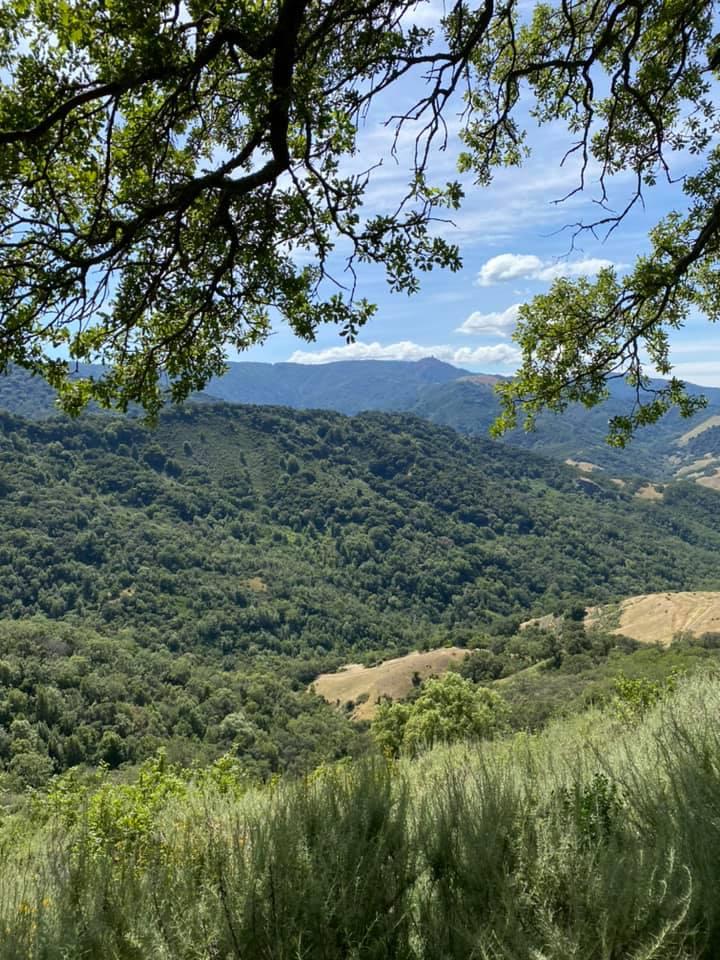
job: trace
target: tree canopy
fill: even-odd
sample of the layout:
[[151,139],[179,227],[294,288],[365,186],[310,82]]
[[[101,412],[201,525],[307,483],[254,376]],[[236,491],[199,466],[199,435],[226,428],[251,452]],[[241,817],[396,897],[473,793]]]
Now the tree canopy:
[[[41,374],[60,389],[65,408],[77,411],[90,398],[122,407],[137,400],[152,412],[163,402],[162,377],[178,400],[222,369],[226,350],[262,342],[279,313],[299,336],[312,340],[320,324],[331,323],[352,340],[374,310],[355,283],[359,263],[381,263],[393,290],[414,292],[421,272],[437,266],[458,269],[461,252],[436,229],[436,219],[463,202],[459,183],[432,184],[432,149],[447,143],[447,120],[461,107],[459,168],[486,185],[499,165],[520,165],[527,154],[526,125],[562,121],[575,139],[569,151],[581,158],[578,191],[594,180],[600,191],[599,217],[576,230],[613,230],[659,177],[673,178],[673,160],[689,154],[699,157],[699,174],[684,181],[681,208],[656,226],[650,251],[622,278],[608,268],[595,281],[562,279],[523,308],[516,336],[524,357],[518,376],[505,390],[503,427],[514,423],[520,408],[531,418],[539,408],[602,400],[608,377],[627,376],[637,387],[637,407],[612,425],[617,441],[677,403],[687,414],[697,403],[672,376],[665,390],[646,392],[644,357],[662,374],[671,376],[667,334],[697,308],[714,320],[719,308],[716,256],[720,221],[718,119],[710,85],[720,63],[711,0],[598,0],[537,6],[528,17],[518,1],[453,4],[434,30],[413,22],[417,3],[392,0],[251,0],[137,4],[134,0],[5,0],[0,6],[0,366],[15,363]],[[390,128],[416,138],[406,194],[391,215],[372,211],[363,200],[375,169],[357,171],[358,124],[368,111],[391,103]],[[621,168],[635,175],[634,195],[621,211],[610,210],[606,188],[609,178]],[[63,353],[75,361],[102,361],[113,369],[99,382],[69,377]],[[338,256],[348,269],[335,276]]]
[[507,706],[498,692],[487,687],[477,686],[455,673],[449,672],[440,677],[428,679],[423,685],[419,696],[410,703],[384,701],[380,704],[372,726],[373,738],[387,756],[397,756],[402,751],[413,753],[438,743],[449,743],[460,740],[489,738],[503,730],[508,711]]

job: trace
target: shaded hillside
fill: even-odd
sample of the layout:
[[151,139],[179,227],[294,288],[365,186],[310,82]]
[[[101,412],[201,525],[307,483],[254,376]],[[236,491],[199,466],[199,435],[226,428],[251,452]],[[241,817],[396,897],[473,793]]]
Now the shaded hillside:
[[[469,435],[485,437],[499,410],[494,390],[498,377],[472,374],[432,358],[415,362],[395,361],[347,361],[316,365],[285,363],[230,363],[225,376],[211,380],[203,394],[196,395],[192,402],[205,403],[220,400],[234,404],[284,405],[298,409],[327,409],[349,414],[370,410],[409,412]],[[684,435],[720,415],[720,389],[691,388],[707,396],[710,406],[691,420],[684,420],[674,410],[654,426],[639,430],[631,445],[625,450],[610,448],[605,441],[609,417],[627,412],[633,401],[632,391],[623,383],[613,383],[608,402],[591,410],[574,404],[562,415],[543,414],[534,433],[517,430],[503,437],[504,443],[539,452],[559,460],[587,461],[602,467],[608,474],[617,476],[640,475],[655,479],[669,479],[679,467],[692,462],[691,450],[706,434],[680,444]],[[0,409],[39,419],[56,413],[53,393],[43,382],[15,368],[6,378],[0,377]],[[97,376],[101,368],[87,368]]]
[[[401,411],[411,409],[426,387],[450,382],[467,375],[467,371],[431,358],[415,362],[393,361],[348,361],[317,365],[285,363],[230,362],[225,376],[212,378],[202,396],[215,400],[236,404],[280,405],[301,409],[329,409],[348,414],[366,410]],[[54,402],[55,392],[40,379],[30,375],[20,368],[13,368],[5,375],[0,377],[0,408],[19,415],[40,418],[55,414]],[[100,376],[103,368],[83,366],[80,372],[84,375]]]
[[56,393],[43,379],[37,376],[33,377],[21,368],[15,367],[0,375],[0,409],[21,416],[35,419],[42,418],[55,414],[54,404]]

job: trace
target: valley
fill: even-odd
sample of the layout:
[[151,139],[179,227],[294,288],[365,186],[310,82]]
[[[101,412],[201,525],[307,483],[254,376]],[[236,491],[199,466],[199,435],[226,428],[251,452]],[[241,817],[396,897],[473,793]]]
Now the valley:
[[[9,852],[2,879],[0,958],[30,957],[42,941],[97,955],[184,957],[185,945],[203,941],[184,926],[198,922],[220,944],[232,916],[232,942],[260,952],[270,948],[246,909],[261,915],[280,894],[275,869],[283,863],[285,908],[332,889],[353,892],[333,922],[344,931],[352,904],[363,929],[387,883],[403,884],[419,930],[424,893],[441,854],[455,872],[469,856],[476,876],[476,828],[498,843],[521,823],[558,824],[574,844],[573,869],[588,874],[584,851],[622,843],[632,864],[647,863],[646,846],[629,847],[624,824],[636,768],[646,798],[655,770],[687,769],[687,736],[711,737],[686,721],[715,696],[720,653],[720,527],[716,493],[691,478],[618,477],[582,455],[559,458],[457,432],[409,413],[312,411],[268,405],[217,404],[206,398],[163,413],[156,426],[95,411],[75,420],[42,415],[27,397],[23,417],[0,411],[0,834]],[[462,929],[473,930],[476,885],[454,880],[451,903],[468,912]],[[320,945],[330,916],[325,900],[316,916],[295,916],[304,937]],[[439,914],[423,928],[428,960],[450,929]],[[505,793],[507,764],[531,787],[533,801]],[[543,943],[545,935],[520,908],[515,921],[526,942]],[[572,814],[575,795],[581,811],[602,802],[612,814],[598,835],[593,814]],[[675,767],[652,766],[659,737],[668,764],[668,744],[677,743]],[[599,747],[609,741],[619,746],[611,766],[596,767]],[[473,830],[449,846],[443,824],[457,821]],[[684,444],[697,460],[694,444],[714,442],[710,425]],[[395,924],[381,942],[418,943]],[[472,935],[496,939],[495,918]],[[493,846],[486,870],[509,861]],[[425,840],[407,832],[410,823],[425,823]],[[546,890],[545,859],[532,867]],[[630,761],[621,744],[643,745]],[[358,896],[358,864],[369,885]],[[133,954],[121,929],[143,946]],[[674,820],[667,843],[684,836]],[[528,835],[524,862],[535,863]],[[413,859],[406,873],[397,851]]]
[[[374,700],[337,712],[308,687],[348,662],[368,666],[424,650],[468,649],[460,671],[476,683],[508,677],[552,656],[547,637],[517,632],[528,616],[565,613],[577,605],[616,603],[639,592],[719,589],[720,525],[714,492],[688,482],[667,483],[652,500],[637,496],[638,483],[619,486],[597,470],[590,480],[571,466],[496,442],[467,437],[406,414],[309,412],[276,407],[197,404],[166,412],[153,430],[134,418],[24,419],[0,413],[0,658],[2,662],[0,762],[8,791],[39,784],[78,762],[131,768],[164,745],[178,762],[207,762],[229,750],[237,751],[249,775],[263,777],[282,770],[297,771],[367,749],[366,725]],[[586,671],[622,652],[612,635],[581,643],[568,639],[560,659]],[[519,702],[513,725],[541,724],[556,708],[541,697],[533,708]],[[407,692],[414,671],[401,671],[400,692]],[[342,691],[329,700],[357,701],[359,693]]]

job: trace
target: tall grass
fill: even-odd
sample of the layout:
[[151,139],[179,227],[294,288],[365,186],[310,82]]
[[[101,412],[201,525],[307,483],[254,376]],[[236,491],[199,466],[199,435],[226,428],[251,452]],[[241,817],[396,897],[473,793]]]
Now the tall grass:
[[431,751],[416,761],[370,761],[323,770],[304,780],[248,790],[227,779],[184,782],[171,771],[152,770],[138,788],[103,786],[93,793],[38,804],[33,829],[17,833],[17,823],[6,822],[0,841],[0,960],[310,960],[652,960],[703,960],[720,957],[720,683],[703,678],[685,681],[673,697],[630,726],[598,712],[552,726],[538,736]]

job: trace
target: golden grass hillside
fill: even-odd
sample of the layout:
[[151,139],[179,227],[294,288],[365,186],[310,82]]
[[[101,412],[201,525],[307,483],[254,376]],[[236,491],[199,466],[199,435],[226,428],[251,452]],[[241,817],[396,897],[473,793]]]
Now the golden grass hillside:
[[[676,633],[687,632],[697,636],[707,632],[720,632],[720,592],[698,591],[694,592],[659,593],[645,594],[628,598],[619,605],[617,625],[613,632],[627,636],[643,643],[659,643],[665,646],[669,645]],[[596,608],[588,611],[587,626],[601,623],[608,608]]]
[[415,673],[423,680],[446,671],[451,663],[461,660],[467,651],[457,647],[445,647],[423,652],[413,652],[407,655],[389,660],[370,668],[357,664],[351,664],[336,673],[321,674],[312,684],[316,692],[330,703],[343,707],[350,701],[356,705],[351,713],[354,720],[371,720],[375,712],[378,700],[388,696],[391,700],[403,699],[411,691]]
[[647,483],[639,488],[635,494],[636,498],[647,500],[663,500],[663,495],[662,488],[650,483]]
[[720,416],[714,415],[701,422],[675,440],[675,444],[679,446],[685,446],[693,439],[712,427],[720,425]]

